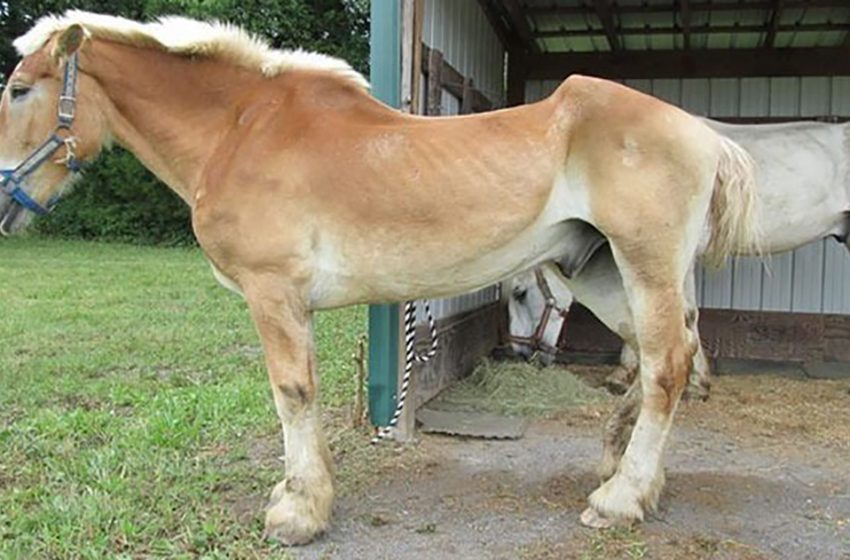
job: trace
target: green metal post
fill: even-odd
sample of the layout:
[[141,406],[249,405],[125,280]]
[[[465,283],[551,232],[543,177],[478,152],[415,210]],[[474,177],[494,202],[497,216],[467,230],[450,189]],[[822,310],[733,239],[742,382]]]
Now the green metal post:
[[[369,403],[370,419],[373,425],[387,425],[392,416],[396,403],[398,384],[399,340],[399,306],[395,304],[371,305],[369,311]],[[401,2],[397,0],[371,0],[370,46],[370,78],[373,94],[382,101],[394,107],[400,107],[401,61]]]

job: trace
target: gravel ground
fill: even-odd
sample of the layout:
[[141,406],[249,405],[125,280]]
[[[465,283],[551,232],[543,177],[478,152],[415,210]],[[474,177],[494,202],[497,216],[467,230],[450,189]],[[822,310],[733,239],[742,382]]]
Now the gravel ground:
[[[523,439],[515,441],[491,441],[420,435],[402,468],[338,500],[331,531],[310,546],[291,550],[294,558],[391,559],[564,558],[599,559],[617,558],[702,559],[850,559],[850,382],[800,380],[764,375],[718,377],[708,403],[683,403],[667,453],[667,483],[658,512],[645,523],[630,529],[591,531],[577,523],[587,495],[596,486],[594,467],[600,452],[599,428],[614,401],[563,410],[548,419],[534,421]],[[598,377],[598,369],[585,372],[590,377]]]

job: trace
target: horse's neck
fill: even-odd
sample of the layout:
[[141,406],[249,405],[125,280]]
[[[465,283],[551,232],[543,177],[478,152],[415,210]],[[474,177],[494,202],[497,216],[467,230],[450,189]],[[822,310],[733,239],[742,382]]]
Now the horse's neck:
[[134,154],[148,168],[191,205],[204,168],[220,140],[234,122],[240,99],[251,87],[251,78],[260,79],[249,72],[222,64],[214,68],[215,63],[194,61],[151,49],[141,49],[103,41],[94,42],[84,70],[95,77],[111,102],[112,112],[107,116],[114,139]]

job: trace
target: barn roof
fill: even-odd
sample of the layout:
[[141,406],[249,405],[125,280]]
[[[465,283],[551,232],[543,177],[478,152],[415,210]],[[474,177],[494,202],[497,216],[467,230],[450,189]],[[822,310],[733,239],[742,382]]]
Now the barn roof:
[[564,69],[579,71],[592,69],[594,74],[623,77],[794,75],[849,75],[850,68],[850,3],[845,0],[479,0],[509,51],[524,57],[529,78],[563,77]]

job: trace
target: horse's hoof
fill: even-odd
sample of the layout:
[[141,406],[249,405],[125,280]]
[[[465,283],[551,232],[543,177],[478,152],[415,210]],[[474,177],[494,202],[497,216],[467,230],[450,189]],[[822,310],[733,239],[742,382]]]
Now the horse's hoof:
[[683,396],[684,399],[690,401],[707,402],[710,397],[710,385],[698,385],[695,384],[686,386]]
[[605,529],[613,527],[615,525],[610,520],[602,516],[592,507],[588,507],[582,513],[580,517],[581,524],[587,527],[595,529]]
[[628,389],[628,385],[617,379],[607,378],[604,382],[604,386],[608,391],[610,393],[614,395],[622,395],[626,393]]
[[325,531],[328,525],[331,511],[333,495],[330,484],[327,488],[316,488],[320,485],[308,487],[298,480],[289,479],[277,485],[272,493],[271,503],[266,512],[264,538],[275,541],[287,546],[294,546],[308,544]]

